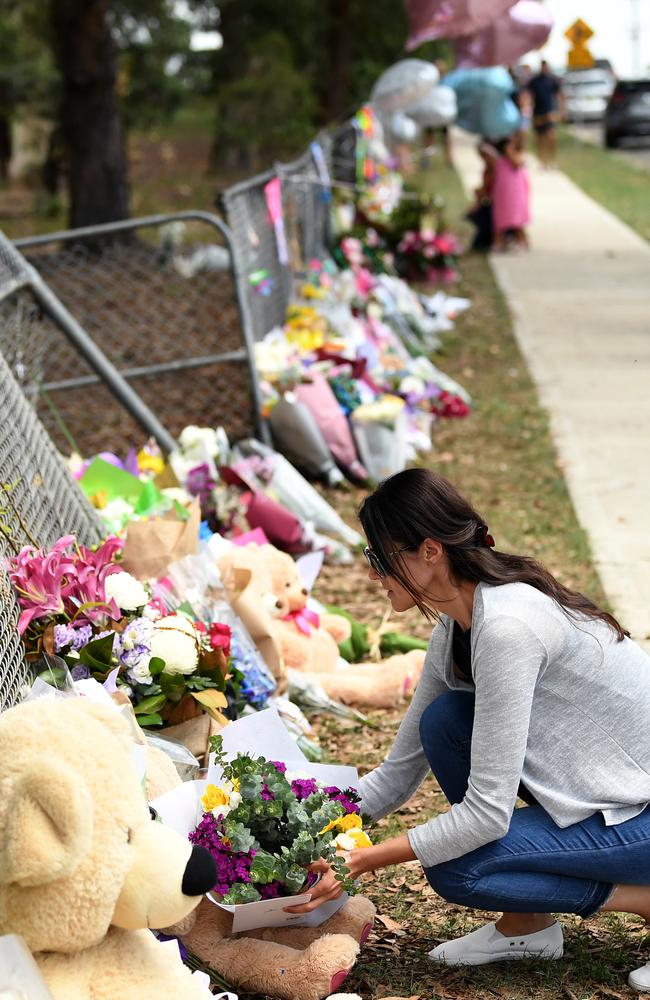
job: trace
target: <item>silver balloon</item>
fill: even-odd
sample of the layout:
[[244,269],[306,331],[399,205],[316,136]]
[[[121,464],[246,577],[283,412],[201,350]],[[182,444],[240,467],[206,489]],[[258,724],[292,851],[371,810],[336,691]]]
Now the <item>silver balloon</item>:
[[414,104],[426,95],[439,82],[439,72],[431,62],[419,59],[406,59],[398,62],[382,73],[373,86],[370,99],[372,104],[382,116],[401,111]]
[[413,142],[417,139],[420,133],[420,126],[411,118],[400,112],[396,112],[389,118],[387,129],[392,141],[409,143]]
[[406,110],[406,114],[419,125],[425,128],[430,127],[438,127],[452,123],[457,117],[457,104],[456,95],[452,88],[445,86],[436,86],[415,104]]

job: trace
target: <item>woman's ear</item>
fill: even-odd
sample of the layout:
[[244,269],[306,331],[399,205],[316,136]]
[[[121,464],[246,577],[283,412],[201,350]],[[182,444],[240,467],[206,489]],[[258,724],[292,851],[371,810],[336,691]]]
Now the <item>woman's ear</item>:
[[426,563],[432,566],[439,562],[444,551],[443,546],[438,540],[431,538],[425,538],[420,546],[419,553]]

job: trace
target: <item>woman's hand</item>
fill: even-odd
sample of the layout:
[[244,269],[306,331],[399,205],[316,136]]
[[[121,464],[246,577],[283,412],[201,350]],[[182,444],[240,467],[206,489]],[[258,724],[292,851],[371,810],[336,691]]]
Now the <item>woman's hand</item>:
[[[416,858],[406,835],[401,836],[371,847],[356,849],[339,854],[348,870],[348,877],[354,880],[364,873],[391,865],[413,860]],[[310,891],[311,899],[308,903],[293,907],[284,908],[287,913],[308,913],[324,903],[339,897],[343,890],[341,882],[337,880],[329,863],[322,858],[309,866],[309,871],[322,875],[319,881]]]
[[285,912],[297,914],[309,913],[324,903],[336,899],[343,893],[342,883],[336,878],[333,870],[329,863],[322,858],[307,867],[310,872],[320,875],[320,879],[312,888],[308,890],[311,894],[311,900],[307,903],[292,907],[284,907]]

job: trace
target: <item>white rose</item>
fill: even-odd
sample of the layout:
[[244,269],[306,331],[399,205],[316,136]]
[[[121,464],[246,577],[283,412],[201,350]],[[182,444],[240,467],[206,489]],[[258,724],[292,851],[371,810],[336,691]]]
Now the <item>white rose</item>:
[[236,809],[241,802],[242,798],[241,794],[237,791],[233,790],[230,795],[229,809]]
[[148,601],[150,596],[146,588],[133,576],[127,572],[121,571],[108,576],[105,581],[105,592],[107,601],[114,599],[118,607],[124,611],[135,610],[144,606]]
[[422,394],[425,389],[425,384],[422,379],[414,375],[410,375],[404,377],[401,381],[399,390],[401,393],[406,395],[411,393],[418,394]]
[[213,428],[188,425],[182,431],[179,438],[179,444],[184,454],[188,457],[197,453],[201,456],[206,456],[215,457],[219,451],[219,445],[216,432]]
[[337,849],[345,851],[350,851],[355,849],[355,841],[348,833],[342,832],[335,838],[335,842]]
[[212,815],[216,818],[220,817],[225,818],[233,808],[232,804],[225,805],[220,805],[215,807],[212,811]]
[[168,615],[157,620],[154,624],[151,642],[151,656],[159,657],[165,661],[165,673],[190,675],[197,669],[199,653],[197,635],[193,625],[184,615]]

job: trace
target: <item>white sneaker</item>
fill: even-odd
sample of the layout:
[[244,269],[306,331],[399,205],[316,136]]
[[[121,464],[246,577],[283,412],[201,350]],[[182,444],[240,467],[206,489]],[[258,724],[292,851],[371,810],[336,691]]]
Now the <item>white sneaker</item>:
[[432,962],[450,965],[482,965],[494,962],[527,958],[560,959],[563,954],[563,933],[560,925],[556,920],[551,926],[537,932],[509,937],[502,934],[492,922],[460,938],[440,944],[427,955]]
[[650,961],[642,967],[630,973],[628,979],[629,985],[638,992],[650,992]]

